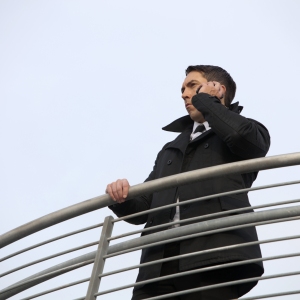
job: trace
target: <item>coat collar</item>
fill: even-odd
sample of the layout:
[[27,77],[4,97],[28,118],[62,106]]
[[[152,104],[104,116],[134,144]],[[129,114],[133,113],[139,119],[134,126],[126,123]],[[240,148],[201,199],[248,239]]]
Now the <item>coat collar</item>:
[[167,145],[166,149],[171,148],[176,148],[180,150],[184,155],[186,148],[188,145],[190,141],[190,135],[191,131],[189,130],[185,130],[179,135],[171,142]]
[[176,137],[176,139],[169,143],[165,149],[172,148],[176,148],[178,149],[184,154],[188,145],[191,144],[197,143],[198,142],[206,137],[207,137],[214,133],[213,132],[211,129],[207,131],[206,131],[196,138],[191,141],[190,140],[190,135],[192,130],[192,126],[191,126]]
[[166,131],[177,132],[182,132],[186,130],[192,130],[194,122],[190,117],[191,116],[187,115],[177,119],[168,125],[162,128],[162,129]]
[[[190,133],[192,129],[194,122],[190,117],[191,116],[187,115],[177,119],[168,125],[162,128],[163,130],[173,132],[182,132],[186,130],[188,130]],[[235,102],[237,103],[234,103],[229,106],[229,110],[230,110],[239,114],[240,114],[241,110],[242,112],[243,106],[239,106],[239,102]]]

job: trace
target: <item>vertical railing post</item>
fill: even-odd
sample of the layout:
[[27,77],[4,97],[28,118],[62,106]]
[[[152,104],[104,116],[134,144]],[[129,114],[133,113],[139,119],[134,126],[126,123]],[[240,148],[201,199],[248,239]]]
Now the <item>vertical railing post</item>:
[[93,267],[92,273],[89,284],[87,294],[85,300],[95,300],[97,297],[94,296],[98,291],[100,284],[100,282],[101,278],[99,278],[99,274],[103,272],[105,260],[104,258],[103,260],[103,256],[107,254],[107,252],[109,244],[108,238],[111,237],[113,226],[113,221],[112,223],[113,217],[111,216],[107,216],[104,221],[98,246]]

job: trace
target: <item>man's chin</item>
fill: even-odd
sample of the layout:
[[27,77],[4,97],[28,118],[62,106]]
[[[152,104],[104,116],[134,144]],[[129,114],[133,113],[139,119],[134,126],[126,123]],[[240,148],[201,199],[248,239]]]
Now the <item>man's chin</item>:
[[189,113],[191,119],[196,122],[201,123],[205,122],[205,120],[203,116],[200,112],[196,112],[198,113]]

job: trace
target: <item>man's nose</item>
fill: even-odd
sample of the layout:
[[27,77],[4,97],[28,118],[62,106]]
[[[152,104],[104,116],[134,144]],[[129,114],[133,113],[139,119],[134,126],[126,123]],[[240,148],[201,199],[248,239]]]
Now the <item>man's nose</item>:
[[191,98],[191,93],[186,89],[182,94],[182,98],[183,100],[187,100]]

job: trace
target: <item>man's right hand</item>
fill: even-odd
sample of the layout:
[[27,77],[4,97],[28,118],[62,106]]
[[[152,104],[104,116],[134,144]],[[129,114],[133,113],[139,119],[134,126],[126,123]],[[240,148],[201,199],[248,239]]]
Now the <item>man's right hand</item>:
[[128,195],[129,187],[130,187],[129,183],[127,179],[118,179],[118,180],[107,185],[106,191],[105,192],[115,201],[119,203],[123,203]]

